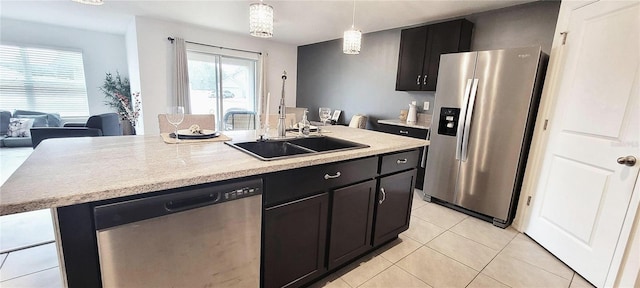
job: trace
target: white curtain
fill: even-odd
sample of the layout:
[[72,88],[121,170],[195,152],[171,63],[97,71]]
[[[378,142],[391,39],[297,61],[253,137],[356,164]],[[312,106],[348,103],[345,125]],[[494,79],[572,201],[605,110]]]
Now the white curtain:
[[188,73],[188,64],[185,41],[183,38],[176,37],[174,41],[175,67],[174,79],[175,83],[174,88],[174,92],[175,102],[177,106],[183,106],[186,114],[191,114],[190,103],[189,78]]
[[[265,128],[265,122],[268,117],[269,116],[265,114],[270,110],[267,108],[269,104],[267,100],[268,91],[267,86],[267,77],[268,53],[262,52],[259,58],[259,80],[258,97],[260,105],[259,106],[259,113],[260,117],[258,117],[260,122],[258,128]],[[268,124],[272,127],[273,122]],[[271,110],[269,113],[273,114]]]

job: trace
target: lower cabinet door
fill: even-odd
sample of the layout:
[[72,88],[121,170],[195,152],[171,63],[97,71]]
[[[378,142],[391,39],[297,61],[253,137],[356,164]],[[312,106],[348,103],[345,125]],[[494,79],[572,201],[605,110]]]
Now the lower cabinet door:
[[416,170],[412,169],[401,173],[380,177],[376,205],[374,235],[373,245],[377,246],[396,237],[400,233],[408,229]]
[[376,183],[374,179],[366,182],[349,186],[339,189],[333,191],[330,232],[329,254],[328,269],[330,270],[358,256],[371,248],[371,236],[375,195],[375,189]]
[[329,197],[327,193],[318,195],[268,208],[264,213],[264,230],[263,287],[269,288],[274,287],[298,287],[326,272],[324,262],[326,242]]

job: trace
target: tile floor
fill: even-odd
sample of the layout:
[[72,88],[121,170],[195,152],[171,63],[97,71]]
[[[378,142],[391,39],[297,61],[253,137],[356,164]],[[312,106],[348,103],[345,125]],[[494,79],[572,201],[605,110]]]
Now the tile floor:
[[498,287],[594,287],[523,233],[518,232],[512,228],[503,229],[497,228],[488,223],[447,208],[422,201],[418,190],[414,196],[410,228],[394,241],[316,283],[312,287]]
[[[410,228],[394,241],[316,283],[312,287],[507,287],[592,287],[589,283],[524,234],[518,232],[511,228],[499,229],[488,223],[438,205],[421,201],[418,190],[414,197]],[[0,247],[18,247],[35,243],[47,243],[30,248],[0,254],[0,287],[62,287],[55,243],[50,242],[53,238],[49,210],[43,210],[0,217]],[[0,152],[2,173],[1,184],[29,156],[31,149],[17,150],[2,148]],[[12,221],[11,216],[21,219]]]
[[[57,253],[54,241],[53,225],[50,211],[46,209],[31,212],[0,216],[0,288],[21,287],[62,287]],[[33,150],[30,146],[23,148],[0,148],[0,185],[5,182],[14,171],[23,163]],[[0,201],[3,199],[0,193]]]

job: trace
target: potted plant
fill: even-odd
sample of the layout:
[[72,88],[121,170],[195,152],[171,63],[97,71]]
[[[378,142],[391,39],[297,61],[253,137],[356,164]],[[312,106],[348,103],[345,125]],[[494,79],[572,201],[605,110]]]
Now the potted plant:
[[132,94],[130,88],[130,83],[127,77],[121,77],[117,70],[115,76],[107,71],[103,85],[99,89],[104,93],[105,97],[104,103],[108,106],[114,108],[120,116],[123,129],[125,135],[135,135],[135,128],[140,110],[140,94],[139,92]]

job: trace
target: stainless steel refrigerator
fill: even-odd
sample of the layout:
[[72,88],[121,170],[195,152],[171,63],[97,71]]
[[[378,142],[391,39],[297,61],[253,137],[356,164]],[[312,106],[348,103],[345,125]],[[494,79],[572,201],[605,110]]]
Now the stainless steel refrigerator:
[[425,198],[429,201],[436,201],[475,216],[491,221],[497,226],[504,228],[510,224],[514,216],[526,163],[548,57],[537,47],[447,54],[441,56],[430,137],[430,144],[424,183]]

